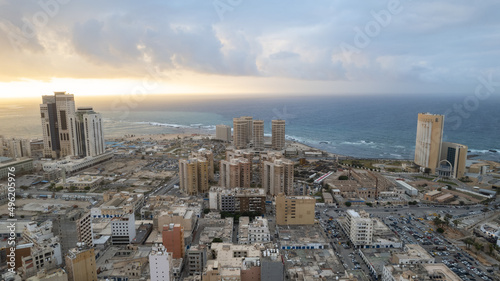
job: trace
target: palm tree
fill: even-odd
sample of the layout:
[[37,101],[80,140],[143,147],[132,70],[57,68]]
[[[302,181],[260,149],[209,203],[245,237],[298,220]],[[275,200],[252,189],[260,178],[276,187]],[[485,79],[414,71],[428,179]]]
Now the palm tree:
[[460,220],[456,219],[452,221],[454,222],[452,223],[456,226],[454,227],[458,227],[458,225],[462,222]]

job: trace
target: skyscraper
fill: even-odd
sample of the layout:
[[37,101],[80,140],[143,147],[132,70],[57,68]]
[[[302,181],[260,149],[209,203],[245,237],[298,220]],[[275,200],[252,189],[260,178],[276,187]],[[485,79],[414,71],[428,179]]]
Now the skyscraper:
[[243,149],[247,147],[248,133],[248,120],[241,118],[233,118],[233,144],[236,149]]
[[105,153],[105,145],[102,124],[102,118],[100,114],[95,112],[92,107],[80,107],[74,115],[70,115],[70,138],[72,142],[72,155],[81,157],[92,156],[96,156]]
[[272,148],[275,150],[280,150],[284,149],[285,145],[285,120],[272,120]]
[[420,166],[421,170],[428,168],[433,175],[435,173],[441,154],[441,149],[443,133],[444,115],[440,115],[427,113],[419,113],[418,118],[416,142],[415,155],[415,159],[414,161],[416,165]]
[[54,96],[42,95],[42,104],[40,104],[40,108],[42,127],[43,132],[44,150],[43,155],[47,158],[57,158],[71,155],[72,151],[72,143],[70,135],[69,117],[75,113],[75,109],[74,96],[65,92],[54,92]]
[[265,149],[264,148],[264,121],[262,120],[256,120],[254,121],[253,122],[253,141],[254,149],[259,150]]
[[216,125],[216,139],[219,140],[226,142],[231,142],[231,127],[226,125]]

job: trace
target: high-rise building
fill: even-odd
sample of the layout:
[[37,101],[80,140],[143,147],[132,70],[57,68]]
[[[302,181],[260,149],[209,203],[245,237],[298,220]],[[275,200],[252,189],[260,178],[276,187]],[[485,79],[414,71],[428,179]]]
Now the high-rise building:
[[443,142],[442,144],[440,161],[438,169],[439,175],[445,177],[457,178],[459,179],[465,176],[465,172],[466,164],[468,148],[467,146],[455,143],[447,142]]
[[55,235],[59,236],[63,254],[65,255],[68,251],[68,250],[77,246],[78,242],[82,242],[86,245],[93,245],[91,217],[90,211],[79,209],[71,209],[64,213],[50,214],[46,216],[47,219],[51,219],[53,223],[53,231]]
[[345,228],[349,237],[351,241],[355,247],[361,247],[372,244],[373,236],[373,231],[374,225],[373,221],[365,211],[357,212],[355,210],[349,209],[347,212]]
[[285,120],[272,120],[272,149],[277,150],[283,150],[285,147]]
[[433,174],[434,174],[438,165],[441,154],[441,148],[443,135],[444,115],[440,115],[427,113],[419,113],[418,118],[416,142],[414,163],[419,166],[423,170],[427,168]]
[[250,187],[251,179],[251,164],[249,160],[245,158],[241,157],[236,157],[238,158],[233,158],[228,161],[226,160],[220,160],[220,168],[219,175],[220,173],[219,181],[219,185],[226,188],[245,187]]
[[135,221],[135,217],[133,213],[125,215],[119,217],[114,217],[111,221],[111,240],[114,245],[126,245],[132,242],[136,237]]
[[220,140],[226,142],[231,142],[231,127],[226,125],[216,125],[216,135],[215,139]]
[[102,118],[100,114],[95,112],[92,107],[79,107],[75,114],[69,116],[70,124],[70,138],[72,142],[72,155],[81,157],[96,156],[105,153],[105,146],[102,123]]
[[265,149],[264,148],[264,121],[262,120],[256,120],[254,121],[253,122],[253,143],[254,149],[259,150]]
[[75,113],[75,107],[74,96],[65,92],[55,92],[54,96],[42,95],[42,104],[40,104],[40,108],[44,146],[44,157],[49,158],[57,158],[71,155],[72,151],[72,142],[70,134],[70,124],[69,117]]
[[197,158],[181,159],[179,161],[179,167],[180,189],[186,193],[190,195],[195,195],[201,193],[208,192],[209,188],[208,182],[210,177],[209,174],[209,163],[206,158],[202,157]]
[[172,255],[169,253],[167,251],[163,245],[159,245],[152,248],[152,251],[149,256],[150,278],[151,281],[168,281],[173,280],[173,266]]
[[205,158],[208,163],[208,174],[209,180],[214,180],[214,157],[212,151],[203,148],[195,152],[192,152],[191,155],[192,158],[197,158],[201,159]]
[[315,217],[315,205],[316,201],[313,197],[305,196],[286,196],[283,194],[279,194],[276,198],[276,223],[279,225],[313,225]]
[[233,118],[233,144],[236,149],[243,149],[247,147],[248,139],[248,120],[247,120],[243,118]]
[[185,249],[184,242],[184,228],[179,224],[172,223],[163,227],[162,236],[162,242],[165,247],[167,252],[172,253],[172,258],[177,259],[184,258]]
[[273,159],[270,161],[264,161],[262,165],[263,170],[262,173],[262,186],[266,193],[272,195],[277,195],[281,193],[288,195],[294,195],[294,189],[293,191],[294,183],[293,184],[294,176],[294,165],[292,161],[287,159]]
[[31,148],[30,141],[27,139],[18,139],[12,138],[14,139],[6,139],[2,141],[0,138],[0,156],[4,156],[9,157],[14,159],[27,157],[31,157]]
[[97,281],[97,272],[94,248],[72,248],[68,253],[65,258],[66,262],[66,271],[68,275],[68,281]]
[[247,123],[247,127],[246,125],[247,130],[246,135],[246,140],[247,144],[251,142],[253,139],[253,117],[249,116],[243,116],[239,118],[242,119],[246,121]]

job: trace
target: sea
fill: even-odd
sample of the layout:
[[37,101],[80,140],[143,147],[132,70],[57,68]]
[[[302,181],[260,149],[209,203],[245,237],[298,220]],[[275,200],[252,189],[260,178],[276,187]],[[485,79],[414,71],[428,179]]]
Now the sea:
[[[336,95],[219,95],[152,95],[91,97],[75,95],[76,106],[93,106],[95,111],[100,112],[104,119],[104,132],[106,137],[118,137],[132,134],[137,135],[171,133],[215,133],[215,125],[220,124],[232,125],[232,118],[242,116],[248,116],[265,121],[265,133],[270,136],[272,119],[282,119],[286,121],[286,138],[329,152],[359,158],[413,159],[414,155],[417,120],[418,113],[425,112],[445,115],[443,140],[467,145],[473,158],[487,160],[500,161],[500,96],[494,95],[480,99],[472,95]],[[39,109],[42,97],[18,100],[0,100],[0,135],[7,137],[40,138],[42,134]]]

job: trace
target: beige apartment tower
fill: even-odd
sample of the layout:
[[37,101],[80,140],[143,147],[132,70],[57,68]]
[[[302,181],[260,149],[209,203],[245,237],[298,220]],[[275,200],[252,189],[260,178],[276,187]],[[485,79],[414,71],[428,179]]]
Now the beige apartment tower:
[[266,193],[272,195],[277,195],[281,193],[288,195],[294,195],[293,189],[294,171],[294,166],[293,161],[286,159],[274,159],[270,161],[264,161],[262,168],[263,168],[262,177],[262,186]]
[[272,120],[272,149],[277,150],[283,150],[285,147],[285,120]]
[[191,153],[191,158],[197,158],[201,159],[205,158],[208,163],[208,174],[209,180],[214,180],[214,158],[213,154],[211,150],[204,149],[200,149],[200,150]]
[[226,125],[216,125],[216,139],[219,140],[226,142],[231,142],[231,127]]
[[68,281],[97,281],[97,272],[94,248],[85,249],[81,249],[75,248],[70,250],[65,258],[66,264],[66,269],[68,276]]
[[236,149],[244,149],[247,147],[248,131],[248,121],[244,119],[240,118],[233,118],[233,144]]
[[433,175],[436,171],[441,155],[441,148],[443,135],[444,115],[440,115],[427,113],[419,113],[418,116],[417,131],[414,163],[422,168],[421,169],[429,168]]
[[186,193],[190,195],[195,195],[201,193],[208,192],[209,188],[209,165],[208,161],[204,158],[192,158],[188,159],[179,159],[179,169],[180,189]]
[[262,120],[254,120],[253,123],[253,145],[255,150],[263,150],[264,148],[264,121]]
[[316,201],[313,197],[305,196],[286,196],[283,194],[279,194],[276,198],[276,223],[279,225],[313,225],[315,218],[315,205]]
[[467,146],[455,143],[447,142],[443,142],[442,144],[440,161],[438,171],[439,169],[439,175],[442,176],[460,179],[464,177],[465,173],[466,164],[468,148]]
[[40,104],[40,109],[44,146],[43,153],[44,157],[57,159],[58,158],[72,155],[72,142],[69,117],[75,113],[75,107],[74,96],[65,92],[54,92],[53,96],[46,95],[42,96],[42,104]]
[[233,158],[229,160],[220,160],[220,172],[219,185],[225,188],[246,187],[250,187],[251,179],[251,164],[249,160],[245,158],[241,157]]

